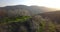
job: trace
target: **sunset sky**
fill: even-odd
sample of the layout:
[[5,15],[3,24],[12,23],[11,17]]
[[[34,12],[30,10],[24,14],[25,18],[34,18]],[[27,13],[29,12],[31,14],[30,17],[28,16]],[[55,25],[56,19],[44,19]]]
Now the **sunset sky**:
[[13,5],[29,5],[27,6],[34,5],[43,6],[47,7],[60,9],[60,0],[0,0],[0,7]]

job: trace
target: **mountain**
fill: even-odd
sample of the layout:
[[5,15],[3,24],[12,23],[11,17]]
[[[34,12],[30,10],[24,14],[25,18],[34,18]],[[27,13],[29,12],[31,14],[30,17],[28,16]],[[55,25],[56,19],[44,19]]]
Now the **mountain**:
[[[60,11],[54,11],[54,9],[44,7],[34,6],[28,6],[22,5],[18,5],[16,6],[12,6],[0,7],[0,17],[4,17],[2,18],[0,18],[0,32],[60,32],[60,24],[58,23],[60,20],[59,21],[60,17],[59,18],[60,14]],[[53,12],[50,12],[51,11]]]
[[[40,6],[30,6],[30,10],[32,11],[37,14],[39,13],[48,12],[56,10],[51,8]],[[34,11],[35,11],[36,12],[34,12]]]
[[[0,13],[1,11],[0,16],[2,14],[2,16],[6,15],[4,16],[10,16],[8,17],[13,16],[24,15],[28,15],[28,16],[37,14],[45,12],[53,11],[54,9],[43,7],[36,6],[32,6],[20,5],[15,5],[17,6],[12,6],[0,7]],[[2,12],[3,12],[4,13],[2,13]]]
[[58,24],[60,24],[60,10],[56,10],[58,11],[47,12],[39,14],[44,18],[48,18],[53,21],[57,23]]
[[[58,24],[60,20],[59,21],[60,17],[60,11],[56,11],[55,13],[55,9],[48,8],[46,7],[35,6],[31,6],[19,5],[15,5],[17,6],[12,6],[0,7],[0,32],[60,32],[60,24]],[[50,12],[51,11],[53,12]]]

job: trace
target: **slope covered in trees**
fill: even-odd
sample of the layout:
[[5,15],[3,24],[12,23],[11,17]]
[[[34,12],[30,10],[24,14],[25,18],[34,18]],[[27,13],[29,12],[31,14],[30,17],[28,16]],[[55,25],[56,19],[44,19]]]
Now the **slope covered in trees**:
[[[42,7],[32,6],[18,5],[16,6],[9,6],[0,8],[0,13],[1,11],[0,16],[0,32],[60,32],[59,25],[56,24],[55,21],[51,21],[54,19],[55,20],[56,18],[56,20],[60,19],[59,16],[59,13],[57,12],[58,13],[54,12],[42,13],[38,15],[37,14],[41,12],[49,11],[49,8]],[[57,14],[58,16],[56,16]],[[51,9],[51,11],[52,11],[52,10]]]
[[9,18],[8,18],[7,22],[6,20],[5,22],[6,18],[3,18],[4,22],[1,22],[0,25],[0,29],[1,27],[0,32],[56,32],[56,27],[54,23],[48,19],[48,20],[43,18],[39,15],[34,15],[36,16],[20,16]]

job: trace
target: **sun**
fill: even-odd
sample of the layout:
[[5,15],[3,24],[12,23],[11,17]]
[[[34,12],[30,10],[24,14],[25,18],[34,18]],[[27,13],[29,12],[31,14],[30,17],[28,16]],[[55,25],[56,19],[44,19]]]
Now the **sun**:
[[31,1],[27,1],[26,4],[27,5],[34,5],[43,6],[47,7],[52,8],[60,9],[60,3],[59,5],[60,1],[60,0],[29,0]]
[[47,7],[52,8],[60,9],[60,3],[59,5],[60,1],[60,0],[38,0],[36,3],[36,5],[43,6]]
[[60,1],[60,0],[43,0],[39,3],[42,3],[37,5],[44,6],[52,8],[55,8],[60,9],[60,3],[59,5]]

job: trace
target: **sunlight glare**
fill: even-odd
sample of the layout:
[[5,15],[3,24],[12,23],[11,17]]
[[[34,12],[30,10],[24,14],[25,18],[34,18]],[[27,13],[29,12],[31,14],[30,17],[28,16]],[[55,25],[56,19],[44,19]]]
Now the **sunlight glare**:
[[51,8],[55,8],[60,9],[60,3],[59,5],[60,1],[60,0],[32,0],[34,1],[31,0],[29,1],[28,2],[27,0],[26,5],[30,6],[28,5],[34,5],[43,6]]

